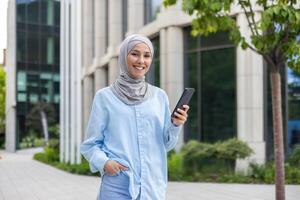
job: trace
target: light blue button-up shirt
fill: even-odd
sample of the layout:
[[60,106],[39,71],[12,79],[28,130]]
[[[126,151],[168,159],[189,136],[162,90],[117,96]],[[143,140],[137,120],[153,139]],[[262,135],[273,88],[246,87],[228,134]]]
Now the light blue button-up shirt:
[[138,105],[130,106],[125,104],[116,97],[109,87],[99,90],[95,95],[89,120],[86,131],[86,137],[84,141],[81,145],[81,152],[88,161],[92,172],[100,172],[102,176],[104,165],[107,160],[114,160],[130,169],[124,172],[129,178],[129,192],[133,200],[141,193],[140,199],[147,200],[161,200],[165,199],[167,180],[167,152],[176,146],[178,139],[180,128],[173,125],[171,121],[168,98],[165,92],[161,89],[153,86],[149,86],[152,92],[151,98]]

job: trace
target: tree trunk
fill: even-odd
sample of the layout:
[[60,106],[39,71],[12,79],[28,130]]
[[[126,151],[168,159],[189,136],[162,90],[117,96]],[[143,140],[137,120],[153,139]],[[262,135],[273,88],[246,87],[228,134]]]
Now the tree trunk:
[[272,71],[270,75],[271,77],[272,99],[273,122],[274,145],[275,166],[275,170],[276,192],[276,200],[285,200],[285,178],[284,159],[283,136],[283,129],[282,110],[282,106],[281,101],[282,97],[281,92],[281,78],[280,74],[278,69],[278,71]]

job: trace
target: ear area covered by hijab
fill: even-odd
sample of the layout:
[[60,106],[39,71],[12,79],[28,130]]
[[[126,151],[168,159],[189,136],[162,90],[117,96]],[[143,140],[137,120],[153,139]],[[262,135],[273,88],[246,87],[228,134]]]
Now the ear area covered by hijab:
[[128,105],[136,105],[141,103],[148,99],[151,95],[151,87],[152,87],[149,83],[145,82],[145,77],[140,78],[136,79],[131,78],[128,71],[127,60],[127,56],[132,49],[139,43],[145,43],[149,47],[152,58],[153,58],[154,52],[153,46],[150,40],[146,37],[138,34],[133,35],[129,36],[121,43],[119,55],[118,60],[118,66],[120,69],[120,75],[116,80],[110,87],[114,94],[123,102]]

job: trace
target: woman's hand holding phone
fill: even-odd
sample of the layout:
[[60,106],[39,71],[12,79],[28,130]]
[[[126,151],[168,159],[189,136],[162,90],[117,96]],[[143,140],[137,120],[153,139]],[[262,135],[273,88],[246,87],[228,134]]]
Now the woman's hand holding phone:
[[188,115],[187,113],[189,109],[189,106],[187,105],[183,105],[183,109],[178,108],[174,114],[174,116],[170,119],[172,119],[172,123],[176,126],[178,126],[182,125],[187,121]]

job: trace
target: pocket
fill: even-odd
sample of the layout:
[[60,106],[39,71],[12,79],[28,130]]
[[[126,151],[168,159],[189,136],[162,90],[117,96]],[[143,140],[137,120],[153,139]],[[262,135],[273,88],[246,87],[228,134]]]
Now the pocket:
[[104,175],[112,177],[117,176],[121,173],[121,170],[118,170],[120,171],[114,174],[110,174],[106,173]]

